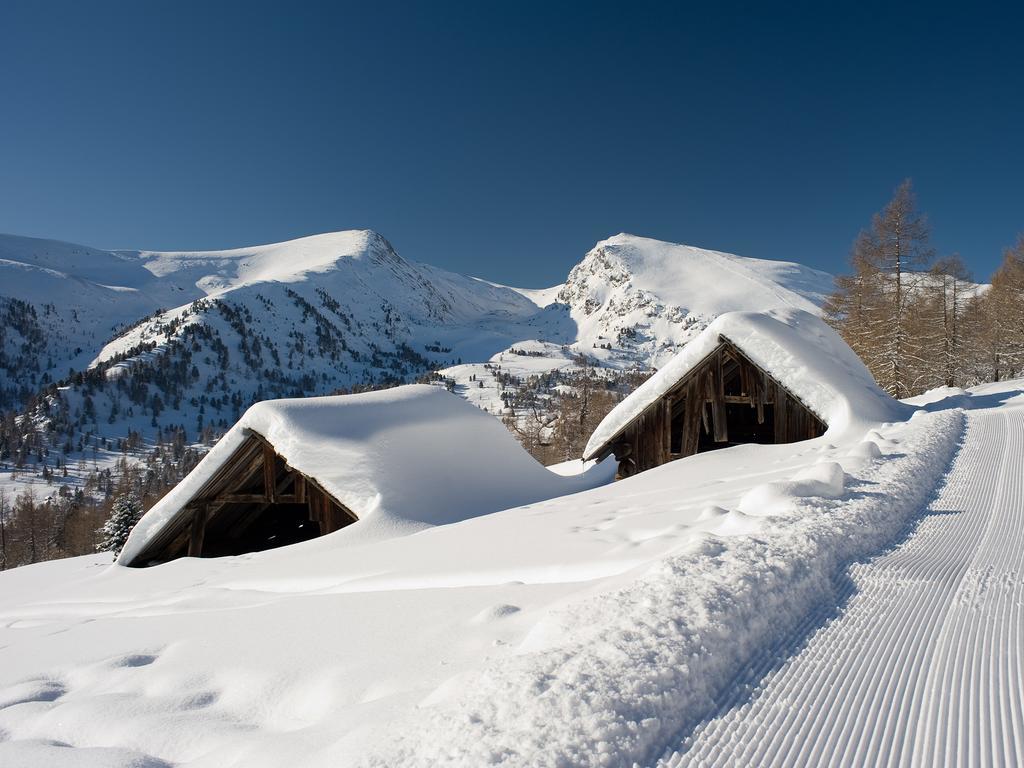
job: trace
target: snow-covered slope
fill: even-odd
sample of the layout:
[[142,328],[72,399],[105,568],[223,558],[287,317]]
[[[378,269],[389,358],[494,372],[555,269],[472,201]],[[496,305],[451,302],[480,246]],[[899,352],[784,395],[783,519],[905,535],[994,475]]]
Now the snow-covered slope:
[[[786,761],[789,748],[827,744],[829,750],[808,752],[806,762],[858,757],[884,763],[894,742],[910,764],[942,752],[953,765],[981,764],[993,753],[1011,762],[1022,748],[1015,665],[1020,585],[1012,566],[1021,549],[1019,474],[1012,463],[1024,430],[1020,414],[1024,381],[932,402],[904,422],[853,425],[822,438],[792,445],[740,446],[690,457],[615,484],[382,541],[362,542],[345,531],[288,548],[217,560],[184,559],[144,571],[117,567],[96,556],[20,568],[0,575],[0,765],[76,765],[301,766],[416,765],[597,766],[684,762],[696,725],[734,707],[737,720],[705,728],[694,763],[721,758],[725,764]],[[1004,501],[961,512],[955,493],[930,507],[950,561],[908,550],[900,579],[871,612],[860,611],[850,590],[876,595],[871,583],[846,579],[850,560],[874,555],[905,537],[946,475],[963,433],[964,414],[950,405],[972,405],[993,415],[970,426],[956,466],[990,470],[990,474],[953,471],[951,483],[971,482]],[[780,667],[779,653],[799,655],[809,632],[850,604],[854,620],[838,642],[844,673],[835,683],[803,672],[768,682],[765,704],[747,704],[761,676]],[[920,739],[892,741],[900,722],[923,727]],[[890,682],[914,696],[894,711]],[[788,738],[795,724],[811,734],[800,744]],[[1001,471],[988,466],[986,451],[1005,457]],[[931,647],[936,649],[934,670],[921,666]],[[891,643],[875,629],[900,632]]]
[[[12,299],[24,303],[13,307],[24,327],[5,328],[0,388],[9,392],[64,378],[69,368],[81,370],[155,340],[160,347],[182,329],[176,323],[196,299],[205,301],[191,313],[191,323],[203,323],[217,301],[253,315],[245,324],[255,337],[285,338],[312,317],[318,327],[301,347],[330,346],[331,341],[351,345],[356,354],[340,355],[354,365],[342,375],[332,377],[332,386],[347,386],[394,374],[393,358],[414,351],[426,359],[415,361],[416,374],[458,358],[460,352],[484,357],[520,338],[546,332],[548,325],[542,317],[537,328],[525,329],[539,312],[535,303],[516,291],[402,259],[383,238],[369,231],[351,231],[309,237],[283,243],[224,251],[169,253],[141,251],[110,252],[64,243],[11,236],[0,236],[0,299],[6,309]],[[227,338],[228,347],[239,345],[239,338]],[[379,357],[360,365],[360,351],[366,358]],[[9,393],[6,406],[18,399]],[[159,308],[166,310],[145,321]],[[117,329],[135,325],[123,334]]]
[[456,382],[460,393],[493,413],[501,413],[505,407],[500,395],[509,388],[495,383],[495,370],[522,380],[551,371],[571,372],[578,369],[573,357],[584,354],[593,364],[615,370],[660,368],[719,315],[728,311],[801,310],[817,314],[825,295],[832,290],[833,276],[795,263],[754,259],[621,233],[598,243],[570,272],[566,284],[543,290],[515,289],[552,313],[565,312],[571,323],[571,340],[557,333],[539,338],[549,344],[519,343],[492,356],[441,371]]
[[[884,765],[1010,766],[1024,763],[1024,713],[1019,671],[1024,663],[1021,562],[1024,557],[1024,485],[1020,469],[1024,448],[1024,396],[1019,394],[1021,382],[980,387],[953,400],[968,409],[966,432],[956,460],[907,541],[878,558],[851,568],[835,606],[825,605],[807,620],[806,644],[798,634],[743,674],[729,696],[688,738],[679,740],[660,764],[660,768],[819,765],[853,766]],[[1016,407],[995,404],[1016,399]]]
[[[481,363],[515,343],[535,339],[590,350],[612,340],[614,349],[594,353],[611,364],[656,364],[722,311],[794,307],[813,311],[830,284],[831,276],[790,263],[757,260],[621,234],[600,243],[573,269],[565,285],[536,290],[511,288],[403,260],[381,236],[368,231],[347,231],[240,249],[197,252],[105,251],[72,244],[6,235],[0,237],[0,298],[17,299],[33,307],[44,344],[31,345],[20,366],[3,371],[1,385],[24,384],[26,367],[58,380],[71,368],[82,369],[149,341],[167,341],[161,331],[196,299],[224,299],[255,309],[254,332],[264,323],[268,304],[280,311],[289,304],[288,288],[300,294],[335,323],[346,323],[347,338],[376,337],[383,331],[438,363],[459,357]],[[9,357],[28,340],[9,328],[4,351]],[[357,365],[349,383],[359,383],[364,372]],[[141,324],[141,320],[161,307],[165,312]],[[139,323],[130,332],[118,334],[117,329]],[[431,354],[428,345],[447,351]]]
[[163,292],[150,290],[154,277],[139,264],[105,251],[54,241],[3,235],[0,239],[0,313],[4,322],[0,326],[0,409],[12,407],[47,383],[67,376],[69,368],[83,370],[118,329],[153,312],[167,299]]
[[[430,353],[429,344],[450,352],[452,345],[471,348],[479,342],[476,337],[503,333],[496,319],[504,320],[513,339],[521,330],[516,324],[531,321],[537,306],[516,291],[402,259],[385,239],[371,231],[349,231],[308,237],[284,243],[225,251],[175,253],[123,252],[124,257],[137,259],[148,271],[161,280],[192,287],[182,297],[218,299],[263,307],[254,320],[257,327],[265,322],[266,310],[296,303],[285,298],[295,292],[322,312],[356,344],[381,340],[382,335],[394,343],[411,343],[418,352]],[[116,345],[103,350],[94,362],[100,362],[117,351]],[[136,337],[146,338],[146,327],[137,330]],[[159,324],[164,318],[157,318],[150,326]]]

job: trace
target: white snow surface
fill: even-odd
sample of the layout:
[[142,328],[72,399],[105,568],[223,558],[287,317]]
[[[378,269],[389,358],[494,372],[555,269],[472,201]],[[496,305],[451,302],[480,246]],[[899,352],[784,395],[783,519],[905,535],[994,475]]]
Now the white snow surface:
[[799,398],[828,425],[830,432],[847,430],[854,421],[864,424],[900,419],[909,415],[909,408],[886,395],[877,385],[866,367],[836,332],[816,316],[798,309],[763,312],[729,312],[720,316],[656,373],[614,408],[597,427],[584,450],[584,458],[591,458],[633,420],[677,383],[696,365],[718,346],[721,336],[730,340],[753,361]]
[[412,385],[354,395],[264,401],[252,406],[188,476],[157,503],[137,525],[122,552],[121,562],[130,562],[161,528],[179,514],[253,431],[266,438],[291,467],[317,480],[323,488],[358,516],[359,522],[345,529],[345,537],[378,538],[457,521],[503,509],[579,491],[612,480],[604,466],[598,471],[562,476],[537,463],[497,420],[437,386]]
[[1024,473],[1020,472],[1024,446],[1024,381],[978,387],[969,392],[942,389],[921,398],[931,408],[950,408],[950,395],[967,411],[966,432],[953,464],[940,487],[900,544],[870,561],[855,564],[837,584],[837,599],[808,616],[799,632],[773,648],[765,648],[708,718],[678,741],[658,764],[664,768],[701,767],[823,765],[858,767],[868,765],[1018,766],[1024,764],[1024,712],[1020,674],[1024,664],[1024,581],[1020,568],[1024,552]]
[[[0,575],[0,764],[34,768],[58,764],[212,766],[463,765],[548,766],[647,765],[685,755],[687,735],[715,714],[777,649],[797,648],[806,623],[841,607],[850,560],[874,555],[904,537],[946,475],[963,433],[963,407],[1019,412],[1024,381],[998,390],[935,399],[907,420],[866,425],[857,419],[819,439],[786,445],[746,445],[690,457],[613,484],[379,540],[342,532],[298,545],[244,556],[204,560],[186,558],[150,569],[122,568],[100,555],[19,568]],[[1020,501],[1019,471],[992,476],[1009,509]],[[992,600],[1002,626],[1019,626],[1019,601]],[[1019,526],[991,538],[991,545],[1020,543]],[[1000,572],[999,581],[979,581],[988,591],[1020,581]],[[440,481],[422,488],[423,496],[447,492]],[[870,690],[856,702],[886,703]],[[959,738],[946,730],[925,743]],[[902,646],[884,646],[897,660]]]

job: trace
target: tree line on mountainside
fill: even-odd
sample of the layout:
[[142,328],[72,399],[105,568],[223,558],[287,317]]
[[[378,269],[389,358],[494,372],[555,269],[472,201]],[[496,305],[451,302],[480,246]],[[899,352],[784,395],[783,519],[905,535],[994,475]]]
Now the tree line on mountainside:
[[825,317],[867,365],[880,386],[895,398],[906,398],[937,387],[966,387],[1018,377],[1024,374],[1024,234],[1006,251],[989,287],[976,285],[959,255],[936,258],[926,217],[918,211],[910,179],[899,185],[892,199],[857,237],[850,254],[851,273],[837,277],[835,290],[825,304]]
[[587,441],[602,419],[623,399],[651,375],[651,371],[638,369],[623,371],[598,368],[585,354],[576,357],[576,367],[566,370],[557,369],[522,380],[507,382],[515,387],[502,392],[506,408],[501,420],[524,447],[537,461],[546,466],[580,458]]

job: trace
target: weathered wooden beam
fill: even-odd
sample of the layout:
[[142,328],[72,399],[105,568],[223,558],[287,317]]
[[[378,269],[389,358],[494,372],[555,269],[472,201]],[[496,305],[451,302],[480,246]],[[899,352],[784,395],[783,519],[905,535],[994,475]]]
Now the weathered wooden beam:
[[206,504],[201,504],[194,507],[192,514],[188,553],[189,557],[201,557],[208,513],[208,508]]
[[757,394],[756,391],[756,384],[757,374],[751,367],[746,360],[741,358],[739,360],[741,384],[741,394],[746,396],[747,402],[751,408],[755,406]]
[[307,489],[306,493],[310,520],[321,524],[321,529],[323,532],[323,508],[322,504],[323,500],[323,495],[316,486],[311,484]]
[[[746,405],[752,407],[755,405],[755,398],[750,395],[723,395],[723,401],[727,404]],[[706,402],[710,403],[713,402],[709,400]]]
[[664,400],[663,413],[663,442],[662,463],[666,463],[671,460],[671,444],[672,407],[673,405],[671,397]]
[[755,403],[757,412],[757,423],[763,426],[765,419],[765,407],[768,397],[766,376],[755,371],[755,375],[753,380],[756,391]]
[[302,503],[298,498],[296,494],[285,494],[274,491],[273,501],[265,495],[261,493],[232,493],[224,494],[215,498],[210,501],[211,504],[244,503],[253,503],[257,504],[266,503]]
[[722,360],[722,355],[718,355],[712,370],[712,407],[714,434],[714,440],[719,443],[728,441],[727,411],[725,405],[724,380]]
[[701,415],[704,405],[701,389],[699,383],[692,379],[687,389],[684,411],[683,438],[681,449],[682,456],[689,456],[696,453],[699,443],[699,437],[701,425]]
[[[230,489],[246,488],[258,483],[262,486],[263,462],[263,449],[261,443],[254,440],[252,450],[247,452],[248,456],[247,461],[239,464],[237,471],[225,473],[221,476],[216,478],[216,482],[208,485],[212,491],[224,492]],[[219,493],[208,492],[202,494],[203,497],[214,496]]]
[[210,504],[241,503],[267,503],[268,499],[266,495],[262,493],[227,493],[210,500]]
[[276,499],[276,454],[273,448],[267,443],[263,443],[263,469],[264,491],[265,500],[271,503],[275,503]]
[[790,442],[789,438],[788,423],[788,395],[779,385],[773,386],[775,403],[774,410],[774,430],[776,443],[785,443]]
[[300,473],[296,472],[294,474],[294,489],[295,501],[298,503],[306,503],[306,481],[305,476]]
[[343,527],[340,509],[331,500],[326,500],[325,509],[325,525],[321,528],[324,533],[331,533]]

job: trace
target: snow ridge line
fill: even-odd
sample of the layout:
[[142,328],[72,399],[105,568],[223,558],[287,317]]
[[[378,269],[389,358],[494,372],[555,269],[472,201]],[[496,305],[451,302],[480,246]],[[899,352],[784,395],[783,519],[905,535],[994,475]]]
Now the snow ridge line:
[[811,498],[795,500],[791,508],[767,518],[759,534],[721,538],[709,535],[695,550],[667,557],[620,591],[571,604],[551,614],[530,636],[539,639],[511,659],[483,667],[451,685],[455,692],[438,704],[421,708],[415,723],[396,723],[396,737],[364,759],[364,765],[492,765],[575,766],[650,764],[683,734],[716,710],[716,703],[745,668],[763,658],[763,650],[793,636],[794,627],[813,628],[823,605],[836,603],[837,575],[845,563],[887,547],[929,501],[939,477],[949,466],[964,428],[962,411],[915,415],[912,428],[899,424],[893,431],[907,434],[896,453],[867,467],[850,492],[840,499]]
[[746,703],[722,711],[695,731],[693,740],[663,764],[667,767],[754,764],[768,766],[828,763],[832,765],[1020,765],[1024,759],[1021,710],[1021,604],[1024,592],[1019,566],[1024,552],[1024,523],[1019,512],[1024,486],[1016,460],[1024,446],[1024,408],[1007,412],[971,414],[965,439],[946,482],[908,540],[893,551],[851,570],[851,583],[858,589],[839,617],[823,625],[796,654],[764,680]]

